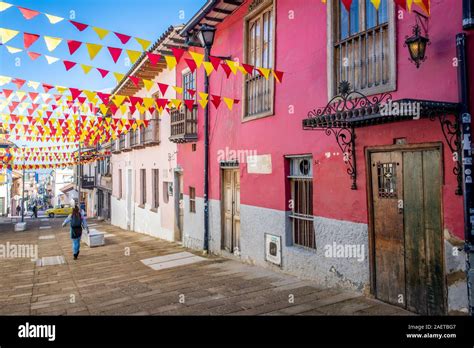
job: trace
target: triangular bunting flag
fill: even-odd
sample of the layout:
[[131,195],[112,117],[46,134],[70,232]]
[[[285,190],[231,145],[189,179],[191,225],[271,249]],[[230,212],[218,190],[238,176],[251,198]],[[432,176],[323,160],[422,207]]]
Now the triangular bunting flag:
[[18,31],[2,28],[0,28],[0,43],[5,44],[12,39],[19,33]]
[[212,63],[208,62],[203,62],[203,63],[207,76],[211,76],[209,75],[214,71],[214,67],[213,67]]
[[69,22],[71,22],[78,30],[82,32],[83,31],[88,27],[88,25],[81,23],[70,20]]
[[82,69],[83,69],[84,73],[87,74],[91,71],[92,67],[93,66],[83,65],[85,64],[80,64]]
[[92,61],[99,52],[102,48],[104,46],[100,45],[91,43],[86,43],[87,48],[89,53],[90,58]]
[[109,33],[110,31],[108,30],[96,27],[92,27],[93,31],[94,30],[101,40],[105,38]]
[[177,64],[177,61],[175,57],[171,56],[165,56],[166,64],[167,62],[167,67],[169,70],[173,70]]
[[160,54],[155,54],[148,52],[147,51],[147,55],[149,60],[152,65],[156,65],[160,60],[161,56]]
[[122,52],[122,49],[113,47],[108,47],[108,49],[111,55],[114,62],[117,63],[118,60]]
[[126,44],[130,39],[132,37],[124,34],[122,34],[115,32],[113,33],[118,37],[122,44]]
[[140,45],[141,46],[143,51],[146,51],[149,46],[150,46],[151,42],[151,41],[146,40],[139,38],[135,38],[135,39]]
[[54,50],[62,41],[62,39],[60,38],[51,37],[47,36],[44,36],[44,39],[46,43],[47,48],[50,52]]
[[138,59],[139,59],[142,53],[142,52],[132,50],[128,50],[128,48],[126,51],[129,58],[133,65]]
[[200,68],[202,64],[204,59],[204,55],[196,52],[190,51],[189,52],[189,53],[196,64],[197,67]]
[[193,74],[197,67],[197,65],[193,59],[185,58],[185,61]]
[[69,61],[65,60],[63,62],[65,66],[66,70],[67,71],[68,71],[76,65],[76,63],[74,62]]
[[64,18],[48,14],[45,13],[45,15],[48,19],[51,24],[56,24],[62,21],[63,19],[64,21]]
[[40,55],[41,57],[41,54],[29,51],[27,51],[28,56],[33,60],[36,60]]
[[109,72],[109,71],[104,69],[98,68],[97,69],[101,75],[103,79],[105,77],[106,77]]
[[48,63],[48,64],[52,64],[58,61],[59,59],[60,58],[53,57],[46,55],[43,56],[46,58],[46,59]]
[[25,19],[30,20],[40,14],[38,13],[40,12],[29,9],[21,7],[18,7],[19,11],[21,12]]
[[32,34],[24,32],[26,33],[23,34],[24,38],[24,48],[27,49],[36,41],[37,41],[40,36],[36,34]]

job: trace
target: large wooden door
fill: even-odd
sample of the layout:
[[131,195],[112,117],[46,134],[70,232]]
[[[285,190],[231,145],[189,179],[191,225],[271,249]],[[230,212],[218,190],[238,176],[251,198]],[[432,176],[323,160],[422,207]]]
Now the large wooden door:
[[421,314],[434,315],[445,314],[445,295],[443,257],[443,245],[441,211],[441,194],[440,151],[432,150],[379,152],[371,153],[371,172],[373,220],[374,289],[376,298]]
[[227,251],[238,255],[240,252],[240,173],[238,169],[223,169],[222,181],[223,193],[222,202],[223,230],[223,248]]

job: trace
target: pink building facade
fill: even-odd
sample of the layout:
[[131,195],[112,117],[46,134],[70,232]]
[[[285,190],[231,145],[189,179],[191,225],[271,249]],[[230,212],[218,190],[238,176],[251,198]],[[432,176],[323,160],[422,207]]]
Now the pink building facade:
[[[271,74],[267,80],[256,72],[251,76],[238,72],[227,77],[222,68],[210,75],[210,94],[229,96],[241,100],[231,109],[210,106],[210,159],[209,170],[210,252],[318,281],[323,286],[349,288],[422,314],[444,314],[468,311],[465,272],[465,254],[457,249],[463,245],[463,195],[457,195],[458,177],[453,174],[457,158],[450,147],[454,144],[443,135],[442,120],[454,120],[459,100],[456,57],[456,34],[462,31],[462,6],[448,1],[431,1],[428,31],[431,42],[426,51],[427,58],[418,69],[409,59],[408,49],[404,47],[405,37],[411,35],[417,15],[403,10],[391,0],[383,0],[377,12],[369,1],[354,0],[350,13],[336,1],[278,0],[230,1],[210,0],[185,26],[181,34],[193,40],[199,26],[205,23],[217,28],[211,55],[284,72],[283,82],[279,84]],[[204,243],[203,211],[204,155],[204,110],[197,108],[197,137],[178,139],[177,165],[180,169],[183,219],[182,239],[185,246],[202,250]],[[351,126],[318,118],[331,98],[339,94],[342,80],[352,84],[345,96],[354,89],[379,106],[386,106],[388,100],[405,100],[412,109],[384,120],[380,112]],[[188,67],[183,58],[176,68],[176,84],[182,86],[189,82]],[[197,69],[190,87],[204,91],[204,69]],[[471,58],[474,45],[472,34],[468,34]],[[353,133],[337,138],[341,128]],[[378,103],[371,99],[390,93]],[[354,137],[348,148],[343,142]],[[359,105],[353,111],[364,109]],[[469,77],[472,86],[473,73]]]

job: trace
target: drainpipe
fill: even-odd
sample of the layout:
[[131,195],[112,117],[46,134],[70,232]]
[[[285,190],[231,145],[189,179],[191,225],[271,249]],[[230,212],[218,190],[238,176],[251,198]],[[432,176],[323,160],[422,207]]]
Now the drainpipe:
[[461,33],[456,35],[456,41],[458,65],[458,82],[460,105],[459,121],[460,129],[459,128],[461,142],[460,147],[463,192],[464,214],[464,227],[465,241],[464,250],[466,253],[466,269],[469,310],[470,315],[474,317],[474,268],[474,231],[472,223],[474,219],[474,211],[472,195],[473,194],[472,185],[472,158],[471,135],[471,116],[469,108],[469,88],[468,81],[467,52],[466,33]]
[[[204,130],[205,134],[204,143],[204,248],[203,248],[206,253],[209,249],[209,103],[207,103],[204,112]],[[208,73],[204,73],[204,92],[209,95],[209,78],[207,74]],[[210,46],[205,46],[204,48],[205,54],[204,61],[209,61],[210,50]]]
[[25,191],[25,163],[26,159],[25,154],[25,145],[23,145],[23,153],[24,159],[23,163],[22,180],[22,193],[21,212],[21,221],[23,224],[24,220],[24,215]]

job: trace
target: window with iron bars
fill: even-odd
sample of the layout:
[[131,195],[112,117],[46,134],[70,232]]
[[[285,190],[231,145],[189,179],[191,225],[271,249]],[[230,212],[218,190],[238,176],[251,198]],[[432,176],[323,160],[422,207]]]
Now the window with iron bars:
[[313,218],[313,187],[312,164],[312,157],[308,156],[299,156],[293,157],[289,156],[290,168],[290,174],[288,178],[291,190],[291,200],[290,205],[291,211],[290,216],[292,227],[293,244],[312,249],[316,249],[316,244]]

